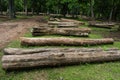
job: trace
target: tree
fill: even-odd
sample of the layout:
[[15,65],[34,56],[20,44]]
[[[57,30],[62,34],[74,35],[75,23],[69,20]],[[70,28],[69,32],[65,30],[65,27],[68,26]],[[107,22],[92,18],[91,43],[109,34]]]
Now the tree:
[[94,0],[90,0],[90,6],[91,18],[94,19],[94,9],[93,11],[94,4]]
[[15,18],[15,13],[14,4],[14,0],[9,0],[9,18],[12,18],[10,19]]
[[0,0],[0,14],[2,14],[2,0]]
[[24,0],[24,10],[26,14],[27,16],[28,14],[27,4],[27,0]]

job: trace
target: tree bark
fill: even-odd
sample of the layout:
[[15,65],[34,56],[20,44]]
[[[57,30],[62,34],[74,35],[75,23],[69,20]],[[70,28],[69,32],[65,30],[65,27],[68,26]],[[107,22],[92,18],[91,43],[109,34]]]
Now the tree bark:
[[116,25],[116,23],[105,23],[107,22],[103,23],[91,22],[89,22],[89,26],[101,28],[106,28],[110,29]]
[[50,22],[49,20],[48,25],[51,27],[55,27],[64,28],[62,27],[67,28],[69,28],[74,27],[72,28],[77,27],[80,25],[74,22]]
[[27,0],[24,0],[24,10],[26,15],[28,15],[27,3]]
[[111,38],[97,39],[86,39],[72,38],[61,38],[63,37],[59,38],[30,38],[22,37],[21,40],[21,45],[24,46],[59,46],[63,45],[68,46],[89,46],[94,45],[109,44],[113,44],[114,40]]
[[37,36],[50,35],[57,35],[70,36],[77,36],[88,37],[88,36],[91,31],[91,29],[87,28],[51,28],[45,27],[47,28],[43,27],[45,28],[39,27],[40,28],[35,27],[37,28],[33,28],[32,33],[33,36]]
[[[20,55],[33,54],[41,53],[52,52],[67,52],[76,51],[79,52],[77,51],[82,52],[96,52],[103,51],[103,49],[101,48],[41,48],[29,49],[15,48],[5,48],[3,51],[4,55]],[[119,50],[115,48],[113,48],[111,49],[106,50],[106,51],[113,50],[111,51]]]
[[0,15],[2,15],[2,0],[0,0]]
[[49,51],[37,53],[32,54],[18,55],[4,55],[2,58],[2,68],[5,70],[14,70],[18,69],[19,70],[25,68],[42,67],[53,66],[57,66],[66,65],[70,64],[70,65],[83,63],[96,62],[102,62],[115,61],[120,60],[120,50],[118,50],[114,51],[116,50],[111,51],[113,50],[103,51],[92,51],[88,52],[80,51],[78,48],[77,50],[74,50],[70,51],[72,50],[65,51],[67,50],[60,51],[56,50],[52,51]]
[[12,18],[10,19],[15,18],[15,13],[14,4],[14,0],[9,0],[9,18]]
[[90,0],[90,6],[91,16],[94,21],[94,12],[93,8],[94,4],[94,0]]

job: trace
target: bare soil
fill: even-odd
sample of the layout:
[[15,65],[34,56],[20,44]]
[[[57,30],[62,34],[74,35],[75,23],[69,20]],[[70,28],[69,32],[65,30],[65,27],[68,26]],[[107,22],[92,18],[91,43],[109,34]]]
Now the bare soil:
[[28,29],[34,26],[37,26],[41,24],[44,24],[44,22],[42,22],[43,18],[44,17],[38,16],[35,17],[27,19],[17,20],[8,20],[7,22],[7,20],[3,22],[4,21],[0,22],[0,49],[4,48],[4,47],[10,43],[8,42],[12,42],[11,41],[16,39],[22,36],[24,35],[22,34],[26,34],[24,33],[28,31],[26,30],[30,30]]
[[[31,27],[36,26],[46,25],[45,19],[41,16],[38,16],[26,19],[16,20],[8,20],[10,19],[4,16],[3,16],[1,17],[0,18],[0,50],[4,48],[6,46],[12,41],[16,39],[19,39],[19,37],[23,36]],[[114,32],[110,32],[106,34],[106,32],[96,31],[98,32],[94,31],[92,32],[95,33],[103,35],[103,37],[112,38],[118,41],[120,41],[120,31]],[[68,20],[70,21],[72,19],[65,19],[65,20],[69,21]]]

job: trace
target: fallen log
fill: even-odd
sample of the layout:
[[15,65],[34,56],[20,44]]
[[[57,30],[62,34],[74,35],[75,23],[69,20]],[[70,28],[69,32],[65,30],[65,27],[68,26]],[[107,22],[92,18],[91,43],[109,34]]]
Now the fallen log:
[[77,23],[73,22],[61,22],[53,21],[49,21],[48,23],[49,27],[60,27],[58,28],[64,27],[68,28],[73,27],[79,27],[79,25]]
[[48,25],[57,25],[61,23],[57,21],[48,21]]
[[85,25],[85,22],[77,21],[78,20],[66,19],[62,18],[61,21],[62,22],[75,22],[73,23],[80,25],[78,26]]
[[102,22],[89,22],[89,26],[101,28],[106,28],[110,29],[114,27],[116,24],[114,23]]
[[34,29],[33,27],[32,34],[33,36],[37,36],[50,35],[57,35],[70,36],[77,36],[88,37],[88,36],[91,31],[91,29],[87,28],[53,28],[43,27],[45,28],[41,27],[35,27]]
[[89,46],[94,45],[109,44],[113,44],[114,40],[111,38],[97,39],[87,39],[73,38],[61,38],[63,37],[59,38],[30,38],[22,37],[21,40],[21,45],[24,46],[59,46],[63,45],[68,46]]
[[[50,52],[69,52],[73,51],[80,52],[96,52],[103,51],[103,49],[101,48],[41,48],[29,49],[15,48],[5,48],[3,51],[4,55],[20,55],[33,54],[41,53]],[[107,51],[113,50],[111,51],[115,50],[119,50],[117,49],[108,49]]]
[[100,51],[94,52],[96,51],[90,52],[83,52],[74,50],[72,51],[64,52],[64,50],[62,51],[53,51],[55,52],[49,51],[44,52],[40,53],[42,52],[35,54],[37,53],[32,54],[20,55],[4,55],[2,58],[2,68],[5,70],[13,70],[26,68],[41,67],[54,66],[58,66],[72,64],[70,65],[83,63],[96,62],[100,62],[115,61],[120,60],[120,50],[112,51],[113,50],[107,51]]

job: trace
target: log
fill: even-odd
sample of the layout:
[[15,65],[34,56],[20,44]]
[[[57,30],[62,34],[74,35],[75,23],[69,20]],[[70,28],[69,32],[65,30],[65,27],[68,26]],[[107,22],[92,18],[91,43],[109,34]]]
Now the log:
[[97,39],[87,39],[73,38],[61,38],[63,37],[59,38],[31,38],[21,37],[21,45],[24,46],[59,46],[63,45],[68,46],[89,46],[94,45],[109,44],[113,44],[114,40],[111,38]]
[[[67,52],[76,51],[79,52],[77,51],[82,52],[96,52],[103,51],[103,49],[101,48],[41,48],[29,49],[15,48],[5,48],[3,51],[4,55],[20,55],[33,54],[39,53],[52,52]],[[115,50],[119,50],[115,48],[110,49],[106,50],[106,51],[113,50],[111,51]]]
[[64,27],[68,28],[73,27],[79,27],[79,25],[77,23],[73,22],[61,22],[53,21],[49,21],[48,24],[50,27],[60,27],[58,28]]
[[53,28],[43,27],[45,28],[41,27],[34,27],[32,31],[32,35],[34,36],[38,36],[49,35],[57,35],[70,36],[77,36],[88,37],[88,36],[91,31],[91,29],[87,28]]
[[77,21],[78,20],[66,19],[62,18],[61,21],[62,22],[75,22],[73,23],[80,25],[78,26],[85,25],[85,22]]
[[70,51],[67,51],[67,52],[63,50],[64,51],[58,51],[54,50],[54,52],[52,51],[44,52],[40,53],[42,52],[35,54],[37,53],[32,54],[18,55],[4,55],[2,58],[2,68],[5,70],[19,70],[25,68],[31,68],[40,67],[55,66],[59,66],[66,65],[70,64],[70,65],[83,63],[96,62],[100,62],[115,61],[120,60],[120,50],[112,51],[113,50],[107,51],[100,51],[94,52],[96,51],[88,52],[82,52],[78,50],[79,51],[74,50]]
[[102,22],[89,22],[89,26],[101,28],[106,28],[110,29],[114,27],[116,24],[114,23]]

